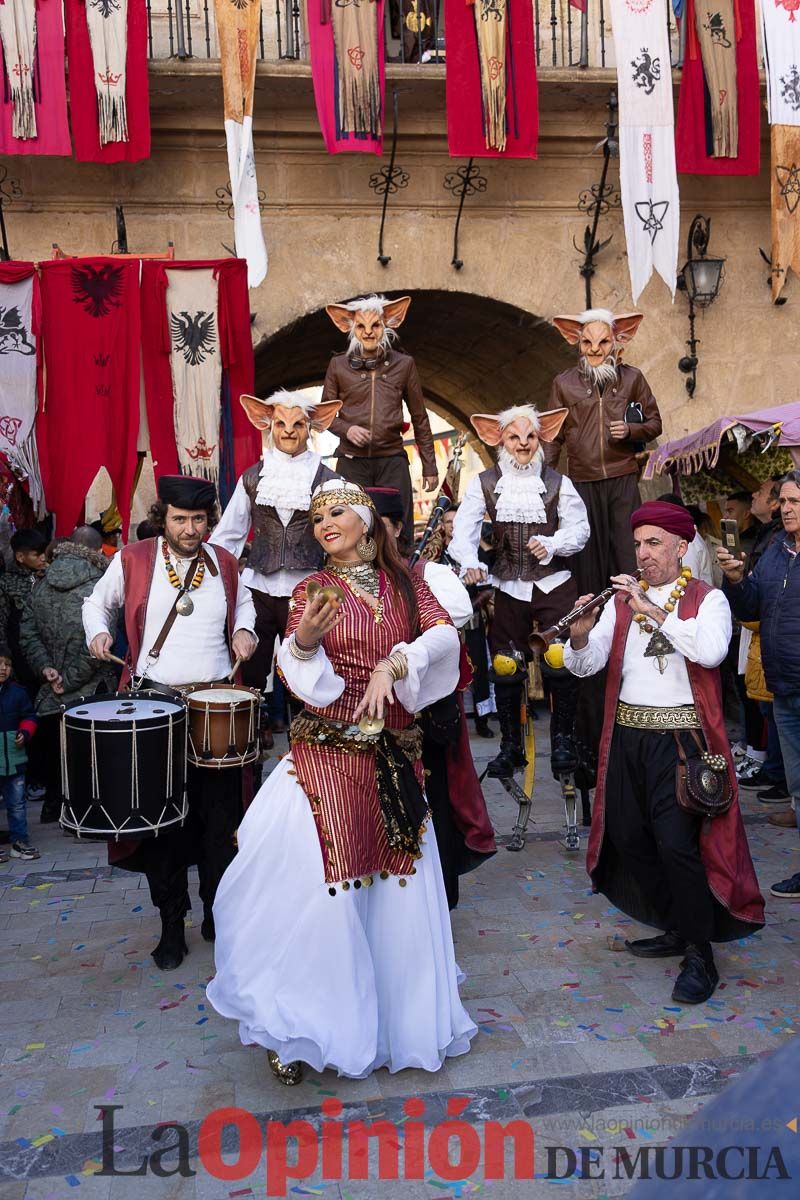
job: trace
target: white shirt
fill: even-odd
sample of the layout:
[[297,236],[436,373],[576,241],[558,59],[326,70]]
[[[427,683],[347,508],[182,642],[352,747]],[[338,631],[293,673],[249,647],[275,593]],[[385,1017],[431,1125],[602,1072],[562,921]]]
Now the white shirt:
[[[720,590],[713,590],[703,598],[696,617],[686,620],[678,619],[677,608],[668,614],[660,629],[677,651],[665,656],[666,667],[663,675],[659,673],[656,658],[643,656],[653,635],[642,632],[637,622],[632,622],[627,637],[623,659],[620,701],[637,706],[673,707],[694,703],[686,666],[686,659],[708,668],[718,667],[725,658],[731,635],[731,613],[727,599]],[[595,674],[605,666],[609,659],[616,620],[616,607],[612,598],[605,606],[583,649],[575,651],[568,642],[564,654],[565,666],[576,676],[583,677]],[[648,598],[662,608],[675,584],[671,583],[648,589]]]
[[705,541],[697,531],[692,541],[689,545],[683,559],[684,565],[692,570],[692,576],[712,586],[718,586],[713,574],[711,555]]
[[453,569],[443,564],[427,562],[424,569],[424,580],[439,603],[447,612],[456,628],[460,629],[471,619],[473,612],[472,603],[468,592]]
[[[558,528],[552,536],[538,536],[538,540],[545,546],[548,552],[542,563],[546,566],[556,556],[570,556],[580,551],[589,539],[590,529],[585,505],[570,480],[564,476],[561,481],[557,508]],[[453,538],[447,552],[460,564],[462,577],[469,568],[487,569],[478,557],[480,534],[486,507],[480,476],[476,475],[469,484],[454,521]],[[571,578],[571,571],[562,570],[536,581],[508,580],[491,580],[500,591],[519,600],[530,601],[535,587],[544,593],[548,593]]]
[[[274,507],[284,527],[288,525],[294,512],[307,510],[310,504],[311,486],[321,460],[320,454],[307,450],[296,456],[287,455],[274,448],[264,452],[257,494],[257,503]],[[240,478],[233,494],[209,540],[211,544],[220,545],[238,558],[245,544],[252,525],[253,516],[250,498]],[[247,567],[242,571],[242,579],[246,586],[275,597],[289,597],[297,585],[313,572],[304,570],[280,570],[266,575]]]
[[[154,681],[176,686],[187,683],[221,680],[230,673],[232,663],[226,639],[227,609],[224,586],[220,572],[214,577],[207,568],[199,587],[189,593],[195,609],[189,616],[178,616],[174,622],[158,659],[152,663],[148,663],[148,653],[160,633],[176,597],[176,590],[169,581],[162,553],[163,539],[159,538],[155,561],[155,569],[148,600],[140,655],[135,666],[135,675],[145,674]],[[111,632],[115,613],[125,602],[121,553],[113,559],[91,594],[84,600],[82,613],[87,645],[99,634]],[[255,608],[248,590],[239,577],[235,617],[232,628],[255,633]],[[191,560],[170,556],[180,578],[184,578]],[[209,547],[209,554],[218,562],[214,549]]]

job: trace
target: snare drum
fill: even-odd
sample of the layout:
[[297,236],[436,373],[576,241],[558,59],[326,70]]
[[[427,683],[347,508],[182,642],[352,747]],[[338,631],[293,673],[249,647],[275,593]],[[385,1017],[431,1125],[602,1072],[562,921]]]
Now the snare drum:
[[260,751],[258,739],[258,713],[261,696],[258,690],[223,682],[219,683],[199,683],[182,688],[188,708],[189,722],[188,761],[198,767],[217,768],[241,767],[256,760]]
[[153,694],[94,696],[68,708],[63,713],[61,730],[62,802],[61,826],[78,834],[114,838],[143,838],[157,836],[162,829],[182,825],[188,813],[186,788],[187,727],[186,710],[183,702]]

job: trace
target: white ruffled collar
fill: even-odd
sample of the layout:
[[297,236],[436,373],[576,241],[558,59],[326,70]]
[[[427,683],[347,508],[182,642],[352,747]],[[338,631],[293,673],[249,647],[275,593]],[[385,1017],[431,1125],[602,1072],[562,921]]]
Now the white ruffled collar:
[[496,510],[497,520],[518,523],[543,523],[547,517],[542,497],[546,490],[541,472],[543,459],[539,457],[529,464],[520,466],[507,450],[501,449],[498,456],[498,463],[501,473],[494,490],[498,498]]
[[264,451],[255,503],[286,511],[305,511],[309,510],[313,481],[320,462],[320,455],[308,449],[296,456],[289,455],[275,448]]

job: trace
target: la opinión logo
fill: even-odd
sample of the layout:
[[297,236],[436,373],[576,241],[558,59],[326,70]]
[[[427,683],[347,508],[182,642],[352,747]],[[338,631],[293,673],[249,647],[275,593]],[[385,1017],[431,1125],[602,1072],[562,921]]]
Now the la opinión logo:
[[[520,1118],[506,1122],[486,1121],[476,1126],[461,1118],[470,1102],[468,1097],[450,1097],[447,1102],[447,1119],[425,1128],[425,1100],[411,1097],[403,1101],[404,1120],[399,1124],[384,1119],[341,1121],[345,1105],[333,1096],[323,1100],[318,1128],[308,1120],[268,1121],[263,1127],[252,1113],[237,1106],[213,1110],[201,1121],[194,1154],[188,1129],[178,1122],[162,1122],[151,1131],[154,1148],[135,1168],[123,1169],[115,1164],[115,1140],[123,1134],[114,1130],[114,1114],[122,1105],[95,1106],[102,1116],[102,1167],[99,1176],[196,1176],[190,1160],[196,1156],[209,1176],[230,1182],[250,1177],[264,1165],[266,1197],[286,1197],[290,1182],[307,1179],[317,1173],[324,1182],[369,1180],[369,1146],[377,1145],[378,1181],[423,1180],[430,1170],[442,1181],[454,1182],[470,1178],[482,1166],[483,1180],[506,1179],[506,1150],[513,1151],[512,1179],[534,1179],[534,1130]],[[176,1135],[169,1145],[161,1144],[169,1133]]]

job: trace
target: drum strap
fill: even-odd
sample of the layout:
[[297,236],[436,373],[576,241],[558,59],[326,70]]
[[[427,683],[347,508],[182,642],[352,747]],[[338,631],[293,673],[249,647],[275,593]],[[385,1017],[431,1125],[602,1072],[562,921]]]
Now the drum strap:
[[148,654],[148,659],[152,661],[157,660],[178,615],[177,606],[183,595],[189,591],[200,561],[199,553],[189,567],[184,581],[175,598],[175,602],[169,612],[162,628]]

